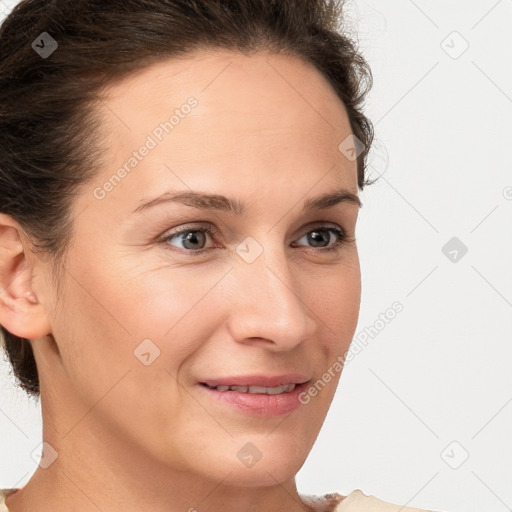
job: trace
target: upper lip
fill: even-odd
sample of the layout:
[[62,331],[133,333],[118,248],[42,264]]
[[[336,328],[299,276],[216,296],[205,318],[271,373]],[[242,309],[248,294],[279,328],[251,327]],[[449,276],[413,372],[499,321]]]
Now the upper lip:
[[285,374],[272,376],[268,375],[250,375],[204,379],[199,382],[212,387],[221,386],[248,386],[275,387],[290,384],[301,384],[310,380],[305,375],[296,373],[291,373],[289,374]]

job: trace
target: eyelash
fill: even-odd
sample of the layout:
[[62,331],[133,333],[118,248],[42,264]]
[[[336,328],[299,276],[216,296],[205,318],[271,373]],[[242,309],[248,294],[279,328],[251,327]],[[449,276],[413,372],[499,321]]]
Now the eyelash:
[[[345,232],[345,231],[331,225],[318,225],[303,234],[300,238],[316,230],[328,231],[334,233],[337,238],[334,244],[326,248],[316,248],[316,250],[323,252],[339,251],[343,246],[354,240]],[[167,234],[158,243],[169,246],[168,242],[176,237],[192,232],[207,232],[212,238],[219,231],[210,225],[197,225],[187,227],[179,231]],[[211,249],[210,248],[195,250],[180,249],[176,248],[177,251],[194,255],[201,254]],[[311,249],[315,249],[313,246]]]

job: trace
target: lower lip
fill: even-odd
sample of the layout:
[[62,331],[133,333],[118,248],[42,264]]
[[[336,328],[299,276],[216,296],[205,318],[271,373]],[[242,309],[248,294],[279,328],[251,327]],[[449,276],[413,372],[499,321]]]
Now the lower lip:
[[300,393],[305,390],[308,382],[297,385],[292,391],[273,395],[266,394],[238,392],[230,390],[224,391],[219,391],[201,384],[198,385],[211,397],[221,402],[228,404],[249,415],[263,417],[272,417],[279,416],[290,413],[299,408],[302,404],[299,400]]

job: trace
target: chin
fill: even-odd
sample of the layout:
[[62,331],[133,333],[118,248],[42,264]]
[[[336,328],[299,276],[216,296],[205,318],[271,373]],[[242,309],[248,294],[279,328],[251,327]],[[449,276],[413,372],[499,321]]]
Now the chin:
[[[202,473],[206,467],[211,467],[211,476],[218,480],[219,476],[218,467],[223,468],[223,476],[229,475],[224,483],[244,487],[254,487],[274,485],[281,483],[295,476],[304,463],[309,452],[309,442],[284,431],[284,423],[280,433],[270,433],[252,436],[246,435],[233,437],[227,445],[212,447],[212,451],[208,461],[203,459]],[[212,468],[211,461],[215,462]],[[212,453],[216,449],[217,453]]]
[[[288,461],[282,464],[276,463],[268,460],[266,464],[261,460],[254,466],[250,468],[246,468],[234,467],[231,474],[225,479],[224,484],[242,487],[261,487],[277,485],[295,477],[304,461]],[[216,475],[218,480],[218,471]]]

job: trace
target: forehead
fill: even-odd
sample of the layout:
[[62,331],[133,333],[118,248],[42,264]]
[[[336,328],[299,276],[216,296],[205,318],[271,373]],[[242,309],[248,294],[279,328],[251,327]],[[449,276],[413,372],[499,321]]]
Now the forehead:
[[[263,52],[250,55],[217,50],[199,52],[183,58],[167,60],[153,64],[106,89],[100,108],[108,152],[104,180],[124,164],[151,138],[154,147],[137,164],[137,172],[123,179],[122,188],[130,196],[147,195],[170,188],[206,188],[211,191],[224,188],[236,180],[250,189],[266,181],[278,187],[286,183],[293,188],[295,181],[300,194],[301,179],[310,185],[334,167],[341,180],[331,182],[357,193],[356,163],[347,159],[337,147],[351,134],[350,124],[343,104],[325,77],[310,64],[297,57]],[[109,197],[120,196],[118,187]]]
[[156,62],[141,69],[119,82],[115,82],[104,90],[104,100],[112,106],[116,104],[124,106],[135,101],[135,105],[146,107],[147,111],[161,116],[162,112],[153,108],[167,104],[171,106],[185,94],[200,97],[211,107],[232,105],[231,109],[252,112],[253,107],[262,107],[265,102],[278,100],[289,106],[309,107],[327,123],[331,121],[333,107],[344,110],[344,106],[327,80],[315,67],[298,56],[279,54],[262,51],[248,55],[233,51],[218,49],[197,51],[178,58],[172,58]]
[[[196,133],[208,133],[209,139],[222,139],[222,131],[240,135],[249,134],[271,137],[277,132],[289,133],[294,137],[301,134],[312,141],[323,139],[329,135],[336,137],[349,135],[350,128],[344,105],[324,76],[310,64],[295,56],[259,52],[250,56],[223,50],[197,52],[186,57],[155,63],[106,90],[102,103],[104,119],[114,131],[109,133],[120,136],[128,143],[137,143],[133,139],[143,133],[150,133],[156,125],[166,120],[192,97],[197,99],[198,105],[187,117],[187,130]],[[179,130],[175,130],[173,135],[179,134]]]

